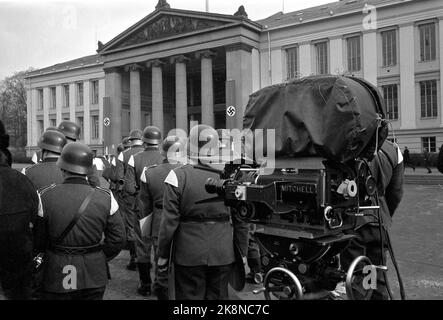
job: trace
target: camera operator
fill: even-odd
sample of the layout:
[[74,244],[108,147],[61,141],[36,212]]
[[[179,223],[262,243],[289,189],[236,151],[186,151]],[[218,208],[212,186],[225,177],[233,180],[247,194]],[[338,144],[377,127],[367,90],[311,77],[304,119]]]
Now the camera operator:
[[[180,300],[221,300],[228,299],[228,279],[235,263],[244,263],[236,258],[235,251],[245,259],[247,248],[247,225],[236,220],[234,216],[231,218],[230,210],[225,206],[222,200],[215,202],[201,202],[213,197],[205,190],[205,184],[208,178],[219,178],[218,174],[211,171],[203,159],[213,154],[218,148],[217,132],[208,125],[196,125],[190,131],[189,144],[191,164],[182,166],[170,171],[165,180],[166,185],[163,200],[163,210],[159,233],[158,264],[159,271],[166,270],[170,254],[172,241],[174,242],[171,257],[175,272],[170,274],[175,277],[175,299]],[[174,291],[170,285],[169,290]]]
[[31,299],[32,291],[31,287],[32,275],[33,244],[31,227],[37,217],[39,204],[39,199],[34,186],[28,178],[10,167],[12,163],[12,158],[8,149],[9,143],[9,137],[6,133],[2,122],[0,119],[0,298],[2,295],[1,290],[2,288],[7,299]]
[[[386,260],[386,254],[388,242],[388,233],[392,223],[392,218],[403,196],[403,187],[404,171],[403,158],[398,146],[386,140],[370,164],[372,174],[377,183],[377,190],[379,198],[380,212],[381,222],[374,216],[365,216],[358,219],[357,224],[356,237],[341,255],[341,260],[342,266],[346,270],[355,258],[359,256],[364,255],[368,257],[374,265],[378,266],[382,265]],[[387,285],[382,271],[378,271],[377,276],[377,288],[373,292],[371,299],[375,300],[388,299],[389,295]],[[380,223],[381,223],[383,232],[380,232]]]

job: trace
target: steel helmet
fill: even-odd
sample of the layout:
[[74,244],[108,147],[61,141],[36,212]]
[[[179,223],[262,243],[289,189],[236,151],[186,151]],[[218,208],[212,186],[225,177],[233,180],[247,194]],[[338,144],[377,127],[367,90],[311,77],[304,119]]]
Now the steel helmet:
[[145,128],[143,132],[143,142],[153,145],[159,145],[161,142],[162,135],[159,128],[154,126],[149,126]]
[[124,147],[122,143],[120,143],[117,147],[117,154],[119,154],[124,151]]
[[75,142],[66,145],[63,149],[61,155],[58,160],[57,164],[59,168],[70,172],[75,173],[82,175],[86,175],[90,173],[93,165],[93,153],[90,148],[86,145],[79,142]]
[[205,157],[206,156],[210,156],[214,154],[214,152],[218,152],[218,145],[219,143],[217,131],[209,125],[200,124],[191,128],[188,141],[188,150],[191,156],[194,157],[197,155]]
[[143,136],[143,134],[141,130],[137,129],[130,131],[129,141],[130,140],[142,140]]
[[42,135],[39,140],[38,145],[39,149],[50,151],[54,153],[61,154],[62,151],[67,142],[67,140],[63,133],[59,132],[59,131],[47,129]]
[[130,141],[129,137],[124,137],[122,140],[122,144],[124,149],[128,149],[131,145],[131,141]]
[[79,126],[73,122],[69,121],[62,121],[57,128],[65,135],[67,139],[73,140],[75,141],[79,140],[81,130]]

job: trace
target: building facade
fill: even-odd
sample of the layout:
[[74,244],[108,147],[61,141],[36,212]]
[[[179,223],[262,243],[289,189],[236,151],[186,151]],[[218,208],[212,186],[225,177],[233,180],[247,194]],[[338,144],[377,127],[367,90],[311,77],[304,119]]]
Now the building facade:
[[[175,127],[188,131],[191,120],[221,128],[241,128],[243,113],[250,94],[263,87],[314,74],[350,74],[364,78],[379,87],[385,98],[389,118],[392,124],[392,137],[402,146],[408,146],[411,152],[421,152],[425,147],[435,153],[443,142],[443,120],[441,71],[443,67],[443,2],[439,0],[345,0],[286,14],[278,13],[259,21],[250,21],[242,6],[234,15],[227,15],[183,10],[170,8],[166,1],[159,1],[155,11],[107,43],[99,43],[98,54],[32,72],[28,76],[28,146],[31,153],[43,129],[67,118],[83,126],[83,139],[95,149],[111,153],[123,136],[129,135],[130,130],[152,124],[160,127],[165,134]],[[226,112],[229,106],[235,106],[235,113]]]

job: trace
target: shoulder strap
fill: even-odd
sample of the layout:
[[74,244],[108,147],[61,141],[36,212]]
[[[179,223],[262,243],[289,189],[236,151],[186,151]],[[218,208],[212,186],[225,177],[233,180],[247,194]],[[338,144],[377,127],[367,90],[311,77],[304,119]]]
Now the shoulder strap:
[[79,208],[79,209],[69,224],[65,229],[60,235],[61,236],[57,237],[54,243],[56,245],[61,243],[76,224],[85,211],[95,191],[95,187],[87,196],[82,203]]

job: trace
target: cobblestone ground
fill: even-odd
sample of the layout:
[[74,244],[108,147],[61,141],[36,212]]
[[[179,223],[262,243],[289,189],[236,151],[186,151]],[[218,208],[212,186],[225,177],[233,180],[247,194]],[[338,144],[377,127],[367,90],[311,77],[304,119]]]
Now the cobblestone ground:
[[[391,234],[394,249],[403,279],[408,299],[443,299],[443,185],[431,185],[409,184],[405,186],[405,194],[402,202],[394,217],[393,228]],[[137,295],[136,290],[138,282],[137,272],[127,271],[125,267],[128,260],[128,252],[124,251],[109,264],[113,278],[110,282],[105,295],[105,299],[154,299],[151,297],[145,298]],[[258,286],[249,285],[241,292],[230,291],[231,299],[263,299],[263,294],[253,295],[252,290]],[[397,280],[392,264],[388,264],[392,288],[396,297],[399,297]],[[424,170],[419,169],[415,172],[409,169],[405,173],[410,176],[423,174],[423,184],[426,184]],[[435,169],[432,175],[438,175]]]

